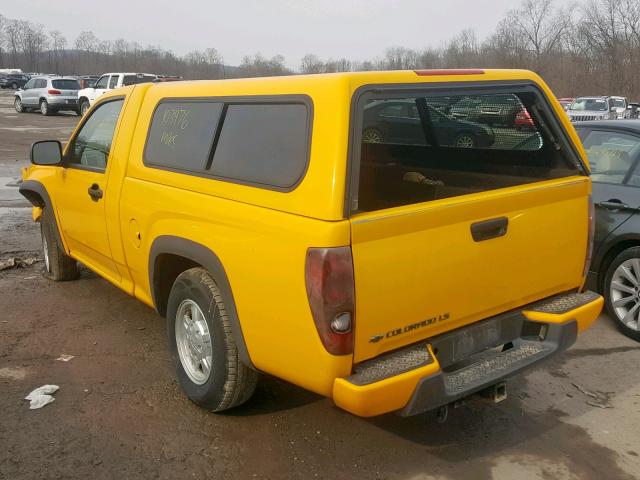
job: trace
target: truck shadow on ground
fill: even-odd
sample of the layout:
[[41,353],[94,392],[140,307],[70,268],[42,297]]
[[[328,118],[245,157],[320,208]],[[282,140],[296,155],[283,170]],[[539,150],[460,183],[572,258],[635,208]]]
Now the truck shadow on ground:
[[552,406],[542,410],[530,408],[537,401],[524,393],[528,382],[524,377],[517,377],[509,381],[510,389],[521,394],[513,394],[503,403],[496,405],[477,396],[471,397],[461,407],[449,410],[448,420],[444,423],[436,423],[434,411],[408,418],[387,415],[367,420],[378,428],[410,442],[416,446],[425,447],[430,454],[445,462],[473,461],[474,478],[493,478],[493,470],[505,459],[519,465],[529,464],[543,478],[564,478],[563,471],[573,478],[588,479],[599,479],[603,478],[628,479],[634,478],[619,467],[618,460],[624,456],[637,457],[640,453],[637,448],[620,453],[594,441],[587,430],[572,422],[586,410],[595,408],[586,405],[582,412],[569,414]]
[[265,374],[260,374],[255,392],[248,402],[223,414],[232,417],[245,417],[265,415],[293,410],[308,405],[325,400],[325,398],[319,395]]

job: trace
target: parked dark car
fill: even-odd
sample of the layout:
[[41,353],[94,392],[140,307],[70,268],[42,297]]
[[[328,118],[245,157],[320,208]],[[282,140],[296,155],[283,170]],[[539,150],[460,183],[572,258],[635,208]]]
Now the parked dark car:
[[9,88],[16,90],[23,87],[28,81],[29,77],[25,75],[21,74],[8,74],[0,76],[0,88],[4,89]]
[[588,280],[588,286],[601,292],[605,298],[606,308],[624,334],[640,342],[640,133],[640,122],[633,120],[581,122],[575,125],[584,145],[591,166],[593,186],[592,194],[596,218],[593,255]]
[[[418,106],[414,100],[406,99],[373,101],[365,108],[364,117],[363,139],[364,143],[390,143],[414,145],[427,145],[425,131],[418,112]],[[471,122],[454,119],[444,114],[432,105],[428,105],[429,123],[433,130],[434,136],[440,146],[449,146],[461,148],[490,147],[496,141],[492,130],[484,126]]]

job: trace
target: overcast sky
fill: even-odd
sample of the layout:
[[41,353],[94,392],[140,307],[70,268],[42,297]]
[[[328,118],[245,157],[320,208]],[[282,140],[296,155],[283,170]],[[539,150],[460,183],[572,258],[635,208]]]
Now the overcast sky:
[[493,30],[506,11],[518,3],[514,0],[246,0],[122,0],[82,1],[21,0],[13,2],[3,0],[0,13],[9,18],[25,19],[44,24],[46,30],[61,30],[71,45],[80,31],[90,30],[101,39],[113,40],[120,37],[145,45],[153,43],[181,55],[191,50],[215,47],[224,57],[225,63],[234,65],[240,63],[243,55],[259,52],[268,57],[278,54],[284,55],[288,66],[298,68],[301,56],[312,52],[324,59],[343,57],[353,60],[362,60],[375,57],[391,46],[421,47],[436,46],[466,28],[473,28],[480,39]]

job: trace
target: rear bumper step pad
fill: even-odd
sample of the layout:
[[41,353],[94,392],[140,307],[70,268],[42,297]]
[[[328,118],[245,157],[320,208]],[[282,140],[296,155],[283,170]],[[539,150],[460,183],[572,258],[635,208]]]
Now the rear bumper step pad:
[[570,293],[552,297],[458,329],[355,365],[352,376],[336,379],[334,386],[334,399],[339,406],[359,415],[370,416],[392,411],[402,416],[410,416],[438,408],[490,387],[555,353],[568,349],[575,341],[579,332],[588,327],[599,314],[603,303],[602,297],[592,292]]
[[512,340],[510,349],[499,352],[492,350],[473,355],[466,360],[470,364],[450,371],[440,370],[437,374],[421,379],[416,387],[413,395],[405,407],[397,413],[402,416],[410,416],[425,412],[453,402],[489,387],[511,376],[557,352],[567,349],[576,341],[578,329],[576,321],[569,321],[563,324],[548,325],[544,340],[526,340],[521,338]]

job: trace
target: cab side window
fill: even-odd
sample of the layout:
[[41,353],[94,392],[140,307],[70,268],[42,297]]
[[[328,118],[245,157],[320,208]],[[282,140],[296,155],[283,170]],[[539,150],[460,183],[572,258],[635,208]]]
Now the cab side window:
[[108,84],[109,76],[103,76],[97,81],[94,88],[99,89],[106,89]]
[[119,77],[118,75],[114,75],[110,78],[109,85],[109,89],[113,89],[117,87],[117,85]]
[[106,168],[115,129],[124,100],[119,99],[107,102],[97,107],[81,128],[69,147],[66,163],[70,166],[81,166],[104,171]]

